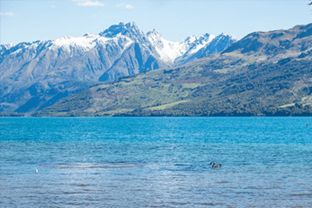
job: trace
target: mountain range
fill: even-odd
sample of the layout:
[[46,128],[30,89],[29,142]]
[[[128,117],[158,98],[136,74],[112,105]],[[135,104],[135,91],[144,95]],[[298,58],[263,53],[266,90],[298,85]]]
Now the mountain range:
[[312,24],[297,26],[291,29],[266,32],[256,32],[249,34],[240,40],[235,40],[229,35],[221,34],[217,36],[206,34],[199,37],[191,36],[180,42],[168,41],[156,29],[145,34],[133,23],[119,23],[97,34],[86,34],[81,37],[67,37],[45,41],[25,42],[14,45],[0,45],[0,111],[1,115],[70,116],[138,115],[191,115],[311,115],[312,108]]

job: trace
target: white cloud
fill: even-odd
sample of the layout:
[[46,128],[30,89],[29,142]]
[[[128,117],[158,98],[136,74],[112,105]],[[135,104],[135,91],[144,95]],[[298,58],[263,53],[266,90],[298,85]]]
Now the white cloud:
[[136,8],[133,6],[134,5],[123,3],[119,3],[121,4],[117,4],[116,7],[121,8],[128,10],[132,10]]
[[0,16],[6,16],[10,17],[14,16],[14,13],[12,12],[0,12]]
[[126,4],[125,7],[125,9],[129,10],[133,10],[134,8],[134,6],[130,4]]
[[101,0],[72,0],[72,2],[74,2],[77,6],[84,7],[102,7],[104,6],[104,2]]

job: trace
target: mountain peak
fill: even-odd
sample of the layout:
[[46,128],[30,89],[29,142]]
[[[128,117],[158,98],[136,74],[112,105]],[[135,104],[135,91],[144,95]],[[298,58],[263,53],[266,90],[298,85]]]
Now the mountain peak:
[[157,30],[153,29],[153,30],[146,33],[146,35],[149,40],[153,40],[155,41],[159,40],[163,38],[162,36]]
[[188,36],[184,41],[184,42],[189,43],[193,42],[198,39],[198,37],[194,35],[190,36]]
[[142,33],[134,22],[130,22],[126,23],[120,22],[121,23],[117,24],[111,26],[107,29],[100,33],[98,34],[100,35],[108,38],[112,38],[120,34],[123,35],[127,35],[131,37],[132,36],[138,35],[142,35]]
[[198,41],[200,42],[202,41],[206,41],[212,38],[213,37],[215,36],[208,34],[210,33],[206,33],[200,36],[193,35],[188,37],[183,41],[189,43],[190,43]]
[[152,29],[154,30],[147,32],[146,36],[147,35],[149,37],[153,36],[160,37],[161,35],[156,29]]

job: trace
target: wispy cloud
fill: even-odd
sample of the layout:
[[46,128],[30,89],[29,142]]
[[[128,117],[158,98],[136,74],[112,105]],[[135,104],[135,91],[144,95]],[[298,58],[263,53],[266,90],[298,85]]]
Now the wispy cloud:
[[0,12],[0,16],[6,16],[10,17],[14,16],[14,13],[12,12]]
[[74,2],[77,6],[84,7],[102,7],[104,6],[104,2],[101,0],[72,0],[72,2]]
[[128,10],[134,10],[135,8],[132,4],[122,3],[118,4],[117,3],[116,7],[121,8]]

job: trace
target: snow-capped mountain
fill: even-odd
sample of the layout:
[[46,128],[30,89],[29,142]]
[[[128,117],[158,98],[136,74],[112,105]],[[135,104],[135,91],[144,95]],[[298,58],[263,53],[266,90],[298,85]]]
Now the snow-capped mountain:
[[[28,111],[52,104],[65,94],[82,89],[92,83],[100,81],[108,82],[117,81],[121,78],[131,76],[154,69],[186,63],[190,56],[193,60],[210,54],[220,52],[224,45],[229,45],[221,40],[217,41],[213,36],[208,34],[198,37],[190,37],[181,42],[177,42],[166,40],[155,30],[145,34],[133,23],[121,23],[111,26],[98,34],[86,34],[80,37],[64,37],[53,40],[29,42],[24,42],[14,45],[0,45],[0,92],[1,96],[0,101],[0,111],[9,108],[18,111]],[[209,53],[204,52],[197,56],[194,55],[205,48],[209,48]]]
[[[50,73],[60,73],[61,70],[63,75],[69,75],[69,78],[81,80],[96,81],[99,77],[113,66],[124,54],[128,49],[138,43],[142,53],[146,53],[158,60],[158,54],[154,52],[148,41],[143,33],[139,31],[136,25],[130,23],[126,24],[120,23],[120,24],[112,26],[98,35],[87,34],[81,37],[65,37],[54,40],[42,41],[37,41],[30,43],[21,43],[5,50],[1,49],[1,53],[4,58],[0,64],[1,69],[6,68],[5,71],[12,75],[16,75],[18,71],[21,74],[31,74],[34,79],[36,74],[41,76]],[[146,60],[143,59],[141,64],[145,64]],[[143,69],[148,66],[139,66]],[[4,74],[1,74],[3,79]],[[123,74],[126,76],[129,74]]]
[[[16,45],[0,45],[0,67],[5,70],[0,76],[1,79],[10,78],[14,77],[15,81],[27,79],[33,80],[38,78],[41,80],[43,76],[48,77],[61,75],[61,77],[82,81],[95,81],[99,79],[103,81],[115,81],[122,77],[134,75],[142,71],[146,71],[173,64],[184,63],[191,57],[194,59],[198,58],[225,50],[233,41],[232,37],[220,35],[216,37],[208,34],[199,37],[191,36],[180,42],[169,41],[164,38],[155,30],[145,34],[133,23],[120,23],[110,27],[97,35],[91,34],[87,34],[80,37],[64,37],[53,40],[43,41],[37,41],[30,43],[23,42]],[[202,55],[193,55],[200,51]],[[128,57],[127,61],[121,59]],[[206,52],[201,51],[205,48]],[[105,75],[109,72],[109,76]]]
[[193,36],[191,36],[187,38],[183,41],[182,42],[178,42],[170,41],[166,39],[158,32],[154,29],[153,31],[147,33],[147,37],[150,42],[154,47],[159,55],[162,61],[166,62],[167,63],[178,63],[178,59],[179,60],[183,59],[183,57],[188,57],[194,54],[200,50],[201,49],[209,45],[215,37],[214,35],[204,34],[205,35],[199,37]]
[[171,64],[182,64],[192,60],[204,57],[215,53],[219,53],[223,51],[228,48],[231,44],[235,42],[231,36],[227,35],[221,34],[217,36],[208,34],[208,33],[198,37],[196,36],[191,36],[187,38],[182,42],[178,42],[170,41],[164,38],[160,33],[155,30],[147,33],[147,37],[150,42],[153,46],[163,62]]

